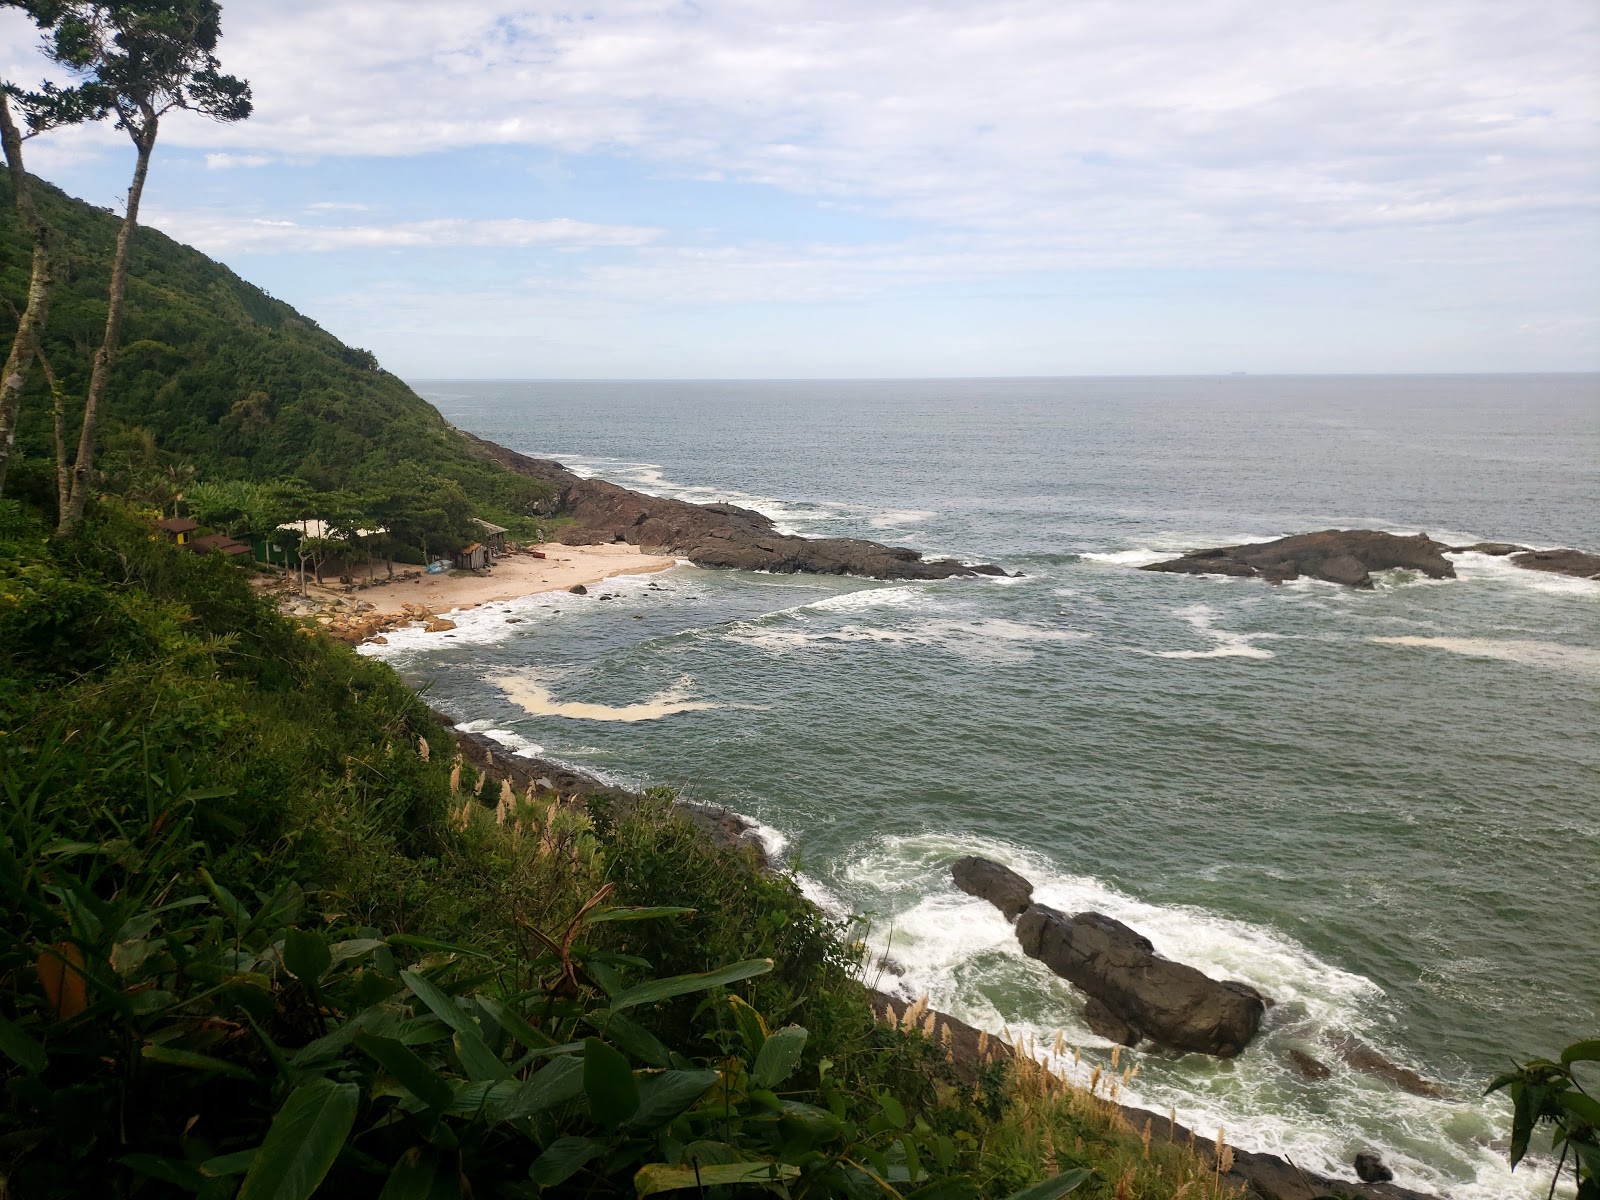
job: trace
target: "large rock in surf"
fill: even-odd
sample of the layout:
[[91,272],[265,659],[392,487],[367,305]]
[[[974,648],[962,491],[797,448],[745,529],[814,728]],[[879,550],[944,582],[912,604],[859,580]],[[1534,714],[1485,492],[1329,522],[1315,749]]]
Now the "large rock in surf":
[[1353,1037],[1345,1035],[1329,1039],[1329,1043],[1351,1067],[1376,1077],[1386,1079],[1408,1093],[1427,1098],[1440,1098],[1446,1095],[1443,1088],[1412,1070],[1388,1059],[1372,1047]]
[[1454,566],[1442,555],[1453,548],[1422,535],[1404,536],[1369,530],[1327,530],[1287,537],[1268,542],[1197,550],[1172,560],[1142,567],[1146,571],[1255,577],[1277,584],[1305,576],[1363,589],[1373,588],[1370,571],[1398,568],[1417,570],[1433,578],[1454,578]]
[[1513,555],[1509,560],[1516,565],[1528,569],[1561,574],[1592,580],[1600,579],[1600,556],[1571,549],[1529,550]]
[[779,533],[770,518],[752,510],[728,504],[699,505],[637,492],[603,480],[581,478],[556,461],[534,459],[459,430],[480,454],[518,473],[545,482],[553,491],[552,511],[574,519],[555,536],[566,545],[629,543],[649,552],[678,555],[700,566],[791,573],[845,574],[880,579],[934,580],[957,576],[1006,575],[1004,570],[994,565],[970,565],[952,560],[924,560],[918,551],[852,538],[807,538]]
[[1093,911],[1069,916],[1045,905],[1033,905],[1017,919],[1017,935],[1025,953],[1043,962],[1097,1001],[1095,1016],[1103,1026],[1109,1016],[1126,1025],[1128,1038],[1137,1033],[1170,1048],[1229,1057],[1239,1054],[1258,1030],[1266,1007],[1263,998],[1245,983],[1214,981],[1195,968],[1156,955],[1151,943],[1126,925]]
[[1013,920],[1032,904],[1033,885],[1022,876],[1002,865],[978,856],[968,856],[955,861],[951,867],[952,878],[956,886],[968,894],[990,901],[1009,919]]

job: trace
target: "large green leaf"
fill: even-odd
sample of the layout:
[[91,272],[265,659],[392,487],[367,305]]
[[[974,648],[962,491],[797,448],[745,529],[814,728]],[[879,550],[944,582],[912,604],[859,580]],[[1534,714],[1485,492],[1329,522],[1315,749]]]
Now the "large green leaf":
[[48,1056],[43,1046],[18,1025],[0,1017],[0,1050],[31,1074],[38,1074],[44,1071],[48,1061]]
[[500,1027],[506,1034],[531,1050],[552,1047],[555,1043],[551,1037],[534,1027],[523,1017],[508,1005],[490,997],[478,996],[477,1003]]
[[772,1162],[706,1164],[698,1167],[651,1164],[641,1168],[633,1178],[639,1198],[667,1191],[728,1185],[776,1183],[796,1178],[801,1174],[798,1167]]
[[541,1069],[522,1085],[514,1099],[501,1114],[502,1119],[513,1120],[573,1099],[582,1092],[584,1081],[584,1065],[582,1060],[575,1056],[557,1058]]
[[512,1071],[486,1044],[475,1026],[467,1023],[454,1034],[453,1043],[457,1056],[468,1076],[474,1080],[506,1080],[512,1078]]
[[1033,1186],[1011,1194],[1006,1200],[1053,1200],[1074,1190],[1087,1180],[1093,1174],[1092,1170],[1085,1168],[1078,1168],[1061,1174]]
[[617,1011],[727,984],[765,974],[773,969],[773,959],[756,959],[738,963],[705,973],[676,976],[642,983],[612,998],[611,1009]]
[[472,1025],[471,1019],[453,999],[424,976],[410,971],[402,971],[400,975],[407,988],[437,1016],[454,1030],[459,1031]]
[[618,907],[602,909],[587,915],[584,919],[585,924],[631,921],[663,917],[688,915],[694,913],[695,909],[687,907],[658,906],[654,907]]
[[454,1097],[454,1091],[449,1082],[437,1073],[409,1048],[397,1040],[361,1033],[354,1038],[355,1045],[392,1075],[401,1085],[431,1108],[440,1112],[449,1107]]
[[583,1057],[583,1085],[592,1117],[608,1130],[614,1130],[638,1110],[640,1102],[639,1088],[625,1055],[596,1038],[586,1039]]
[[428,1146],[415,1146],[406,1150],[395,1163],[379,1196],[379,1200],[459,1200],[462,1193],[460,1181],[456,1172],[444,1164],[436,1150]]
[[324,939],[315,932],[291,928],[285,931],[282,954],[285,967],[307,987],[314,987],[331,965],[331,954]]
[[609,1013],[602,1011],[587,1018],[602,1034],[621,1049],[642,1061],[656,1067],[667,1067],[670,1061],[670,1051],[655,1035],[623,1013]]
[[361,1094],[357,1085],[320,1078],[293,1091],[273,1119],[267,1136],[242,1184],[236,1200],[307,1200],[316,1190],[337,1157],[354,1122]]
[[606,1146],[605,1142],[583,1137],[569,1136],[558,1139],[547,1148],[532,1165],[529,1173],[533,1181],[545,1187],[557,1185],[568,1179],[593,1158],[604,1152]]
[[141,1055],[144,1059],[166,1065],[220,1074],[233,1078],[254,1082],[257,1078],[253,1073],[235,1064],[202,1054],[151,1043],[142,1047]]
[[807,1037],[807,1029],[797,1025],[789,1025],[767,1037],[758,1054],[751,1075],[752,1084],[759,1088],[772,1088],[788,1077],[799,1063]]
[[1570,1066],[1573,1062],[1584,1061],[1600,1061],[1600,1038],[1581,1040],[1570,1045],[1562,1052],[1560,1061],[1563,1066]]
[[666,1124],[688,1109],[720,1079],[718,1071],[701,1069],[697,1070],[669,1070],[647,1075],[638,1081],[639,1104],[636,1110],[626,1121],[624,1127],[630,1130],[649,1131]]

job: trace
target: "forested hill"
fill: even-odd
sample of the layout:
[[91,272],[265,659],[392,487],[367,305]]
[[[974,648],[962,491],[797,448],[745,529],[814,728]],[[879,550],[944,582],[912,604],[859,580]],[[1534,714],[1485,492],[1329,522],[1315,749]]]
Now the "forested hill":
[[[103,422],[100,465],[112,475],[132,457],[193,466],[200,479],[272,480],[295,476],[324,491],[382,486],[384,475],[405,462],[459,482],[480,510],[510,516],[527,511],[547,489],[484,459],[403,381],[381,369],[370,353],[345,345],[312,321],[206,256],[149,227],[135,235],[126,321]],[[75,438],[78,412],[105,317],[107,283],[119,218],[35,178],[36,200],[56,235],[57,286],[43,344],[68,396],[67,423]],[[26,295],[31,248],[14,207],[9,182],[0,176],[0,327],[8,344]],[[16,489],[48,493],[53,450],[47,386],[37,368],[24,407],[19,443],[25,457],[13,474]]]

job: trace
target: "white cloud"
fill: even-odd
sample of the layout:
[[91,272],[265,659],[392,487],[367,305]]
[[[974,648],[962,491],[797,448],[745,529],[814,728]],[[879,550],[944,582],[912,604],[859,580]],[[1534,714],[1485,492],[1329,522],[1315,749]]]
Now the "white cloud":
[[261,154],[240,154],[221,152],[212,152],[205,155],[205,167],[211,170],[241,168],[257,168],[269,165],[275,161],[273,157]]
[[331,225],[235,216],[221,213],[189,212],[185,213],[150,213],[146,222],[208,253],[220,256],[262,253],[308,253],[368,249],[455,247],[532,247],[581,248],[643,245],[656,237],[659,231],[643,227],[595,224],[564,218],[479,220],[448,218],[377,225]]

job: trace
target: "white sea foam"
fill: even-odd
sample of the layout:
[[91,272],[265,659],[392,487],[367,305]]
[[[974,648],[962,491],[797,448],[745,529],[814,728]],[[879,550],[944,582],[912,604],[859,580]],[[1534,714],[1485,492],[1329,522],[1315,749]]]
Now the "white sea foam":
[[905,525],[921,523],[937,515],[933,510],[897,510],[880,513],[869,518],[867,523],[874,529],[889,529]]
[[1435,637],[1406,635],[1369,638],[1372,643],[1412,647],[1425,647],[1465,656],[1516,663],[1521,665],[1588,676],[1600,676],[1600,649],[1574,646],[1542,641],[1461,637]]
[[833,627],[772,627],[754,622],[735,625],[722,634],[725,640],[745,643],[777,654],[809,646],[854,643],[874,643],[893,646],[939,647],[965,657],[983,660],[1016,660],[1026,656],[1035,644],[1080,642],[1094,636],[1085,631],[1056,629],[998,618],[966,620],[947,618],[916,621],[897,628],[849,624]]
[[808,609],[830,612],[849,612],[879,608],[907,608],[926,607],[930,601],[926,589],[917,583],[870,588],[839,594],[801,606],[795,610]]
[[[854,908],[879,910],[869,942],[878,986],[910,998],[928,994],[932,1006],[998,1035],[1003,1029],[1036,1045],[1053,1068],[1083,1083],[1094,1067],[1106,1065],[1108,1045],[1082,1023],[1082,995],[1021,952],[1012,928],[991,904],[958,892],[948,881],[948,863],[959,855],[975,853],[1009,864],[1035,883],[1035,900],[1068,912],[1098,911],[1125,922],[1150,939],[1158,951],[1217,977],[1249,982],[1275,1001],[1261,1035],[1245,1054],[1228,1063],[1171,1054],[1122,1052],[1122,1066],[1138,1061],[1142,1074],[1121,1088],[1121,1101],[1163,1112],[1174,1107],[1180,1120],[1208,1139],[1222,1128],[1232,1145],[1289,1156],[1302,1167],[1348,1178],[1351,1154],[1376,1142],[1401,1184],[1472,1200],[1537,1193],[1534,1179],[1513,1178],[1490,1143],[1506,1134],[1501,1107],[1480,1099],[1474,1087],[1457,1100],[1417,1098],[1344,1066],[1332,1050],[1319,1051],[1334,1073],[1325,1083],[1302,1081],[1285,1060],[1290,1047],[1315,1047],[1320,1036],[1355,1036],[1402,1062],[1406,1054],[1390,1045],[1391,1022],[1382,991],[1373,982],[1322,959],[1279,931],[1186,906],[1152,906],[1091,877],[1066,873],[1040,854],[992,839],[929,834],[910,838],[884,837],[845,865],[841,876]],[[1060,1030],[1069,1048],[1059,1059],[1046,1053]],[[1083,1047],[1082,1062],[1075,1062],[1071,1046]],[[1432,1160],[1418,1158],[1417,1147],[1426,1147]]]
[[1285,635],[1264,632],[1246,633],[1216,628],[1215,623],[1222,615],[1208,605],[1198,604],[1173,610],[1173,614],[1186,622],[1197,632],[1214,642],[1210,649],[1155,651],[1138,648],[1137,653],[1168,659],[1204,659],[1234,657],[1268,659],[1275,657],[1273,652],[1253,644],[1254,640],[1280,638]]
[[1520,588],[1548,595],[1575,599],[1600,600],[1600,581],[1590,580],[1548,572],[1531,570],[1514,564],[1509,557],[1495,556],[1474,552],[1447,555],[1454,565],[1460,580],[1477,583],[1490,583]]
[[456,725],[456,729],[465,732],[479,733],[499,743],[517,755],[527,757],[539,757],[545,751],[543,746],[511,730],[493,728],[493,720],[477,720]]
[[728,707],[716,702],[691,699],[692,678],[685,676],[674,685],[642,701],[625,705],[610,705],[586,702],[557,700],[550,688],[541,683],[532,670],[487,676],[486,682],[500,688],[507,698],[533,716],[549,716],[580,720],[632,723],[659,719],[677,714]]

